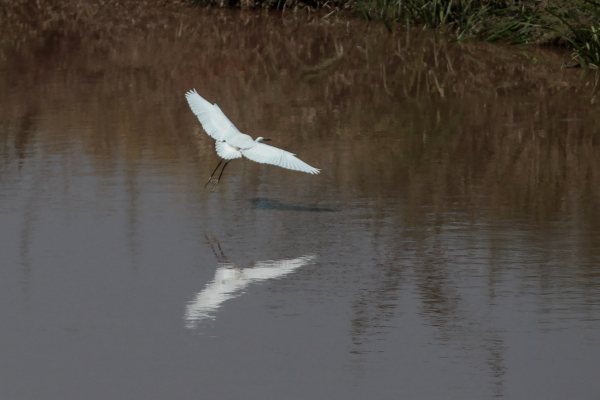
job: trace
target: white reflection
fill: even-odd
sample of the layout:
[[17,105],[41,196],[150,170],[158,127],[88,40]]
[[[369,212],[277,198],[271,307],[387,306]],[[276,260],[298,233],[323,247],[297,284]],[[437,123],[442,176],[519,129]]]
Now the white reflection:
[[186,328],[195,328],[198,322],[204,319],[215,319],[214,315],[223,302],[243,294],[243,289],[250,284],[270,279],[280,278],[309,263],[316,256],[310,255],[294,259],[272,260],[252,263],[246,268],[241,268],[235,264],[228,262],[218,243],[217,244],[220,254],[217,254],[211,243],[213,250],[219,261],[214,277],[201,292],[196,295],[194,300],[188,303],[185,313]]

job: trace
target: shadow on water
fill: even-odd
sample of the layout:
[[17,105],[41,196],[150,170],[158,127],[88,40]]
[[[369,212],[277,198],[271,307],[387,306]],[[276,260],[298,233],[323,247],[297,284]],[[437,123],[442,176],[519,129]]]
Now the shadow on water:
[[332,209],[330,208],[314,207],[298,205],[283,203],[279,201],[265,198],[257,197],[259,198],[252,198],[250,201],[254,209],[274,210],[289,211],[316,212],[338,212],[341,210]]

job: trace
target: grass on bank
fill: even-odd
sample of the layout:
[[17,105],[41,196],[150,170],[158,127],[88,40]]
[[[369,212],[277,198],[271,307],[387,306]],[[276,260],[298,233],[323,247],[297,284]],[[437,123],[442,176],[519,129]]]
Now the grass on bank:
[[453,36],[457,41],[470,37],[477,37],[487,41],[496,41],[500,40],[513,44],[530,43],[553,44],[568,44],[574,48],[573,58],[576,62],[573,66],[597,68],[600,64],[600,3],[593,0],[548,0],[544,1],[528,0],[356,0],[356,6],[367,19],[382,19],[388,24],[392,22],[421,25],[429,29],[441,29]]
[[600,0],[199,0],[204,4],[221,7],[292,9],[304,8],[336,10],[353,10],[360,13],[366,20],[382,20],[390,31],[397,24],[408,26],[422,26],[427,29],[440,29],[458,41],[473,37],[492,42],[501,41],[511,44],[531,43],[568,45],[574,49],[573,58],[570,67],[576,66],[596,68],[600,65]]

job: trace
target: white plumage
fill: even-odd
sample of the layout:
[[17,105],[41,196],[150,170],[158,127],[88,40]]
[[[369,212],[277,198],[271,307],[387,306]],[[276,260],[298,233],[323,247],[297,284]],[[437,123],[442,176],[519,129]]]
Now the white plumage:
[[[207,101],[198,94],[195,89],[186,93],[186,98],[192,111],[196,115],[207,134],[216,140],[216,152],[222,158],[205,186],[209,183],[222,161],[245,157],[256,162],[270,164],[292,170],[313,174],[317,174],[321,171],[296,158],[294,154],[278,148],[262,143],[269,140],[261,137],[254,140],[248,135],[241,133],[226,116],[218,106]],[[228,162],[224,165],[219,177],[213,187],[213,191],[220,179]]]

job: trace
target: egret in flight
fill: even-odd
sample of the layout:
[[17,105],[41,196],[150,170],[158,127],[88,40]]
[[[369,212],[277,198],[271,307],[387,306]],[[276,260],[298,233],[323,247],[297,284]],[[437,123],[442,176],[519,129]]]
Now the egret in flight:
[[251,136],[241,133],[226,116],[216,104],[212,104],[200,96],[195,89],[188,91],[185,95],[192,111],[196,115],[207,134],[216,140],[216,153],[222,157],[204,187],[208,186],[219,167],[224,160],[228,160],[224,165],[212,188],[213,192],[219,182],[225,168],[231,160],[239,158],[243,156],[256,162],[270,164],[293,170],[314,174],[318,174],[320,170],[311,166],[297,158],[293,153],[262,143],[271,140],[260,137],[253,141]]

